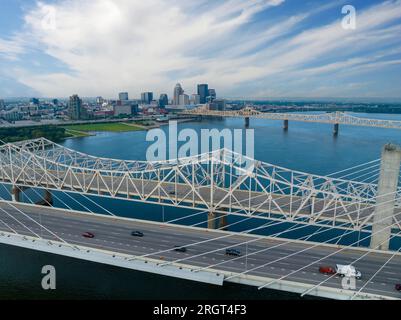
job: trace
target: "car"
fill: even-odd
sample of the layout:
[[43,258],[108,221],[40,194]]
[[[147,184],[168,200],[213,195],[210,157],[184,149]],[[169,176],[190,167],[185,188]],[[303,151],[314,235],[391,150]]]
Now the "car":
[[226,250],[225,254],[229,256],[237,256],[237,257],[241,255],[241,252],[239,250],[235,249],[226,249]]
[[86,232],[82,234],[83,237],[88,238],[93,238],[96,236],[94,234],[89,232]]
[[319,272],[323,274],[329,275],[333,275],[336,274],[336,270],[332,267],[328,266],[322,266],[319,268]]
[[144,235],[142,232],[138,231],[132,231],[131,234],[131,236],[138,237],[143,237]]
[[341,265],[337,264],[336,267],[336,273],[341,277],[354,277],[359,280],[360,278],[361,280],[362,276],[361,272],[357,270],[354,266],[350,265]]
[[175,191],[171,191],[170,190],[169,195],[176,195],[176,192]]
[[401,291],[401,284],[397,284],[396,283],[395,288],[397,291]]
[[174,249],[174,251],[178,252],[182,252],[183,253],[187,252],[187,248],[180,246],[175,246]]

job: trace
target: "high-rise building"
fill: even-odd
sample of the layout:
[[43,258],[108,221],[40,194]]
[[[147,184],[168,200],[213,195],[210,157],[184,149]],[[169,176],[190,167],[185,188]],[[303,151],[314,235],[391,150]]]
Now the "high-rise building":
[[129,97],[127,92],[123,92],[119,93],[119,100],[121,101],[125,101],[129,100]]
[[59,102],[58,99],[53,99],[52,102],[54,106],[58,106]]
[[161,108],[165,108],[168,104],[168,95],[166,94],[161,94],[159,100],[159,107]]
[[153,92],[146,92],[141,94],[141,99],[142,103],[146,104],[150,104],[153,99]]
[[208,98],[209,102],[212,102],[217,98],[216,91],[215,89],[209,89],[208,92]]
[[5,108],[5,104],[3,99],[0,99],[0,110],[4,110]]
[[96,104],[98,105],[102,105],[104,101],[104,99],[100,96],[96,98]]
[[201,104],[205,104],[207,100],[207,98],[209,94],[208,84],[199,84],[197,87],[197,92],[200,97],[200,102]]
[[197,94],[193,94],[191,97],[191,103],[195,105],[201,104],[200,103],[200,96]]
[[177,84],[176,85],[174,90],[174,94],[173,103],[174,105],[178,105],[179,103],[179,96],[185,93],[184,92],[184,91],[179,83]]
[[190,103],[189,96],[187,94],[183,94],[179,96],[179,101],[178,105],[182,105],[181,106],[185,105],[189,105]]
[[39,103],[40,103],[38,98],[31,98],[30,102],[35,105],[39,105]]
[[70,97],[68,109],[68,114],[71,120],[77,120],[81,119],[82,113],[82,101],[79,97],[78,95],[74,95]]
[[213,102],[209,103],[209,110],[218,111],[225,111],[226,105],[226,101],[223,99],[215,99]]

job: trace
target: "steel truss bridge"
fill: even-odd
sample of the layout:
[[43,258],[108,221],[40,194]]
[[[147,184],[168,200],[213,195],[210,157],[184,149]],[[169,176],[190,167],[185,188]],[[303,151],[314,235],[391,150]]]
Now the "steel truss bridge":
[[[382,263],[381,271],[401,261],[401,253],[381,249],[382,238],[375,238],[375,245],[370,248],[343,247],[326,243],[311,243],[304,239],[296,240],[281,240],[277,238],[222,231],[227,225],[227,215],[261,219],[277,223],[290,223],[301,226],[315,226],[323,230],[340,229],[349,232],[362,231],[383,236],[383,229],[389,229],[389,234],[383,238],[385,242],[401,233],[401,188],[395,185],[393,192],[384,194],[382,183],[388,166],[383,166],[380,184],[310,174],[292,170],[252,159],[225,149],[177,160],[160,162],[129,161],[96,157],[72,150],[48,140],[42,138],[16,143],[0,145],[0,184],[12,186],[13,202],[0,199],[0,242],[32,249],[176,277],[221,285],[224,281],[228,281],[332,298],[393,298],[395,294],[388,288],[384,291],[377,288],[356,292],[335,288],[333,284],[325,286],[321,283],[306,276],[292,276],[296,271],[272,276],[272,271],[266,271],[267,266],[288,258],[291,266],[299,266],[301,271],[310,269],[313,264],[304,265],[309,256],[293,257],[310,250],[315,256],[324,255],[318,261],[334,263],[331,257],[339,253],[337,261],[349,262],[350,257],[357,261],[373,252],[373,259],[366,263],[366,268]],[[208,213],[208,230],[188,227],[170,226],[158,223],[144,222],[116,217],[111,218],[63,209],[46,208],[19,203],[20,193],[28,188],[72,193],[190,209]],[[191,246],[203,245],[195,255],[180,259],[169,249],[163,249],[161,240],[151,244],[154,254],[134,251],[125,236],[128,226],[158,230],[158,236],[174,236],[181,233],[181,239],[187,239]],[[244,271],[242,265],[235,269],[224,266],[229,262],[244,263],[241,256],[228,261],[220,256],[211,257],[207,265],[194,258],[206,258],[236,244],[242,247],[246,243],[247,256],[257,257],[256,262]],[[88,229],[94,225],[106,235],[110,229],[121,236],[108,247],[76,240],[76,227]],[[400,159],[393,161],[392,168],[398,185]],[[40,237],[38,230],[48,232],[47,236]],[[268,254],[255,255],[266,250],[273,250]],[[368,268],[366,274],[378,275]],[[248,244],[251,244],[252,253],[248,254]],[[382,208],[392,213],[383,215]],[[68,227],[68,234],[59,233]],[[282,257],[283,250],[288,253],[287,257]],[[199,237],[199,241],[194,243],[193,237]],[[120,243],[121,247],[116,248],[114,243]],[[236,239],[229,243],[226,238]],[[220,228],[216,231],[218,219]],[[380,224],[378,232],[373,231]],[[320,277],[312,271],[313,277]],[[383,195],[386,201],[379,200]]]
[[[35,187],[50,190],[61,190],[126,200],[200,210],[207,210],[211,216],[232,214],[249,217],[253,215],[261,218],[294,222],[313,225],[328,225],[344,229],[369,230],[373,222],[374,208],[377,192],[377,184],[364,183],[315,175],[291,170],[245,157],[225,149],[174,161],[158,162],[128,161],[98,158],[69,149],[45,139],[39,139],[20,143],[4,145],[0,149],[0,182],[22,187]],[[401,229],[401,219],[394,215],[396,230]],[[397,199],[401,198],[401,188],[399,188]]]
[[252,108],[248,107],[241,110],[231,111],[217,111],[209,110],[205,107],[199,107],[199,108],[185,112],[186,115],[199,116],[225,117],[240,118],[246,118],[249,124],[249,118],[272,120],[278,120],[285,121],[284,126],[286,130],[288,127],[288,121],[319,123],[324,123],[336,125],[337,134],[338,132],[338,125],[345,125],[382,128],[393,129],[401,129],[401,121],[361,118],[353,116],[343,112],[326,113],[318,114],[276,113],[268,113],[260,112]]

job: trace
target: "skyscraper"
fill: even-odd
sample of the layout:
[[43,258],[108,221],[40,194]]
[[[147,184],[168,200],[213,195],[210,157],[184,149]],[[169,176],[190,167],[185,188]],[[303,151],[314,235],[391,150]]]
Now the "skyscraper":
[[5,104],[3,99],[0,99],[0,110],[6,109],[5,108]]
[[200,95],[200,102],[201,104],[205,104],[207,100],[206,100],[209,94],[208,84],[200,84],[197,86],[198,92],[199,97]]
[[209,102],[211,102],[215,100],[217,96],[216,94],[216,90],[214,89],[210,89],[209,88],[208,93]]
[[75,94],[76,95],[71,96],[69,102],[68,110],[68,114],[71,120],[78,120],[81,118],[82,108],[82,101],[79,97],[79,96]]
[[150,104],[153,99],[153,92],[146,92],[141,94],[141,99],[142,103],[149,104]]
[[189,97],[187,94],[183,94],[179,96],[179,101],[178,105],[185,106],[183,105],[188,105],[190,104]]
[[119,93],[119,100],[121,101],[125,101],[129,100],[129,97],[127,92],[123,92]]
[[179,103],[179,96],[183,94],[184,92],[184,91],[179,83],[175,86],[174,92],[174,96],[173,103],[174,105],[178,105]]
[[197,94],[192,94],[191,100],[192,104],[196,105],[200,104],[200,96]]
[[159,103],[159,107],[161,108],[165,108],[168,104],[168,95],[166,94],[161,94],[160,96]]

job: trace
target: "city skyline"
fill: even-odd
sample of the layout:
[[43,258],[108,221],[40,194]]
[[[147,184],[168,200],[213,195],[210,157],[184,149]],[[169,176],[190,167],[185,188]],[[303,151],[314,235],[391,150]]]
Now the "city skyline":
[[186,88],[193,88],[200,83],[209,83],[210,87],[219,89],[219,96],[227,98],[273,99],[278,98],[352,98],[400,98],[401,72],[401,2],[397,0],[382,1],[358,0],[352,2],[357,11],[356,30],[344,30],[341,25],[344,15],[340,12],[346,1],[311,1],[305,4],[289,0],[269,0],[250,2],[227,0],[218,3],[202,0],[189,3],[181,1],[152,0],[147,2],[122,0],[76,1],[16,1],[4,0],[0,17],[0,97],[67,97],[74,93],[84,97],[104,96],[110,98],[123,90],[136,97],[146,90],[169,94],[176,83],[185,83]]

